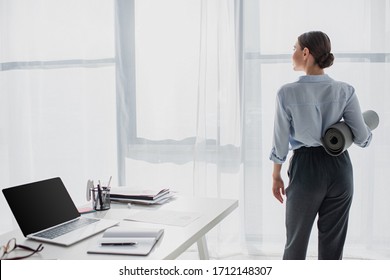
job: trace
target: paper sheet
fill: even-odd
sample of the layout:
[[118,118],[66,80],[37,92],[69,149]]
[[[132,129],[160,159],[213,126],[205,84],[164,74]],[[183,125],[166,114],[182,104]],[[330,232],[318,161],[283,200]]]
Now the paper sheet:
[[161,224],[179,226],[185,226],[198,219],[201,215],[200,213],[192,212],[175,211],[171,210],[164,210],[150,211],[144,210],[146,211],[140,211],[129,216],[124,219],[129,220],[143,222]]

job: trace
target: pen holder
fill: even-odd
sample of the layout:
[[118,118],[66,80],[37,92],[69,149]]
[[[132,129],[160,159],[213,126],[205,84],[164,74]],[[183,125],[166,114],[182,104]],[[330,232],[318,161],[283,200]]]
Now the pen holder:
[[110,209],[110,189],[106,187],[100,187],[96,188],[93,188],[91,189],[92,199],[93,208],[98,211],[101,211]]

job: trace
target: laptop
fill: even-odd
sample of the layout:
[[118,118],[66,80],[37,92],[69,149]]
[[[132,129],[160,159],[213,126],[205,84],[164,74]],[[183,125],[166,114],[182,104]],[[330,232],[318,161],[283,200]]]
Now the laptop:
[[110,227],[117,225],[120,221],[82,217],[81,216],[60,178],[57,177],[49,179],[8,188],[2,190],[6,200],[19,226],[25,237],[36,240],[65,246],[69,246],[86,238],[96,234]]

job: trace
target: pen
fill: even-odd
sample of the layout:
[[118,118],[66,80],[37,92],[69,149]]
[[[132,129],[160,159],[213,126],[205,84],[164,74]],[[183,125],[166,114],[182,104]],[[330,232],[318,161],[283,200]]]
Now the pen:
[[124,242],[120,243],[101,243],[102,246],[132,246],[137,245],[137,242]]
[[112,178],[112,176],[110,176],[107,186],[107,189],[110,189],[110,185]]
[[99,181],[98,188],[98,197],[100,204],[100,210],[103,210],[103,203],[101,191],[100,183]]

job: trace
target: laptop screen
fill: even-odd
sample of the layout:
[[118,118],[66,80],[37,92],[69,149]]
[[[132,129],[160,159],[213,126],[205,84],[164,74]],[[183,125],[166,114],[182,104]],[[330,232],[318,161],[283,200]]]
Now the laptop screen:
[[21,230],[25,236],[76,218],[80,215],[61,179],[57,177],[45,180],[22,185],[3,189],[3,193],[18,224]]

